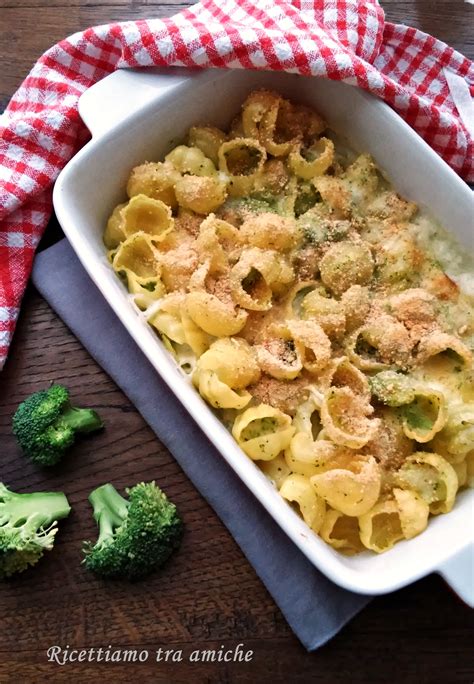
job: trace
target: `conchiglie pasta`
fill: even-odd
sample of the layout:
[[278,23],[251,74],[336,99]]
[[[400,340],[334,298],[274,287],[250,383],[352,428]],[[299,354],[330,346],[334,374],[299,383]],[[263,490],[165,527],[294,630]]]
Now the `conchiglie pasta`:
[[297,504],[305,521],[311,529],[316,532],[320,530],[324,517],[326,505],[323,499],[317,495],[308,478],[297,474],[290,474],[283,482],[280,489],[280,493],[283,498],[289,501]]
[[321,138],[310,147],[306,152],[304,157],[300,146],[289,153],[289,164],[290,168],[298,177],[306,180],[310,180],[316,176],[321,176],[332,164],[334,157],[334,145],[332,141],[326,138]]
[[199,148],[203,154],[213,162],[217,167],[218,163],[218,152],[219,148],[226,140],[226,134],[221,130],[215,127],[209,126],[193,126],[189,132],[189,143],[190,147]]
[[134,275],[139,278],[152,278],[160,275],[160,267],[157,258],[156,252],[150,236],[142,232],[134,234],[122,243],[114,255],[112,262],[114,270],[118,272],[126,272]]
[[182,306],[180,311],[181,315],[181,322],[183,329],[185,340],[191,349],[195,356],[198,360],[209,347],[213,338],[196,324],[189,315],[184,305]]
[[257,216],[247,219],[240,228],[240,234],[243,240],[254,247],[285,252],[295,247],[300,237],[300,233],[296,221],[292,218],[279,216],[271,213],[262,213]]
[[400,518],[398,507],[396,501],[388,499],[380,501],[370,510],[358,517],[361,541],[365,547],[377,553],[381,553],[386,551],[393,547],[395,543],[403,539],[403,532],[401,527]]
[[324,296],[315,289],[304,297],[301,304],[304,319],[316,321],[328,336],[339,339],[344,335],[346,324],[346,317],[344,308],[341,302]]
[[[296,319],[306,318],[304,309],[302,305],[304,300],[307,295],[313,292],[317,292],[318,294],[324,291],[322,284],[316,280],[304,281],[299,280],[291,289],[288,293],[286,299],[286,306],[285,308],[286,318],[298,318]],[[309,319],[312,316],[308,316]]]
[[291,471],[285,460],[283,454],[280,454],[273,459],[268,461],[259,461],[259,467],[266,476],[274,485],[278,490],[280,488],[286,478],[290,475]]
[[219,168],[229,179],[227,188],[230,195],[235,196],[243,196],[251,190],[256,179],[262,172],[266,158],[266,150],[257,140],[250,138],[236,138],[222,144],[218,150]]
[[361,370],[365,372],[373,372],[394,369],[406,369],[411,363],[411,354],[413,347],[413,340],[404,325],[390,315],[381,313],[372,319],[368,320],[364,325],[349,336],[346,341],[346,353],[350,360]]
[[184,295],[172,293],[163,297],[159,303],[159,308],[155,308],[148,317],[148,323],[154,327],[157,331],[178,344],[186,344],[186,337],[182,321],[181,311],[184,303]]
[[296,188],[294,181],[295,179],[291,177],[285,164],[281,159],[267,159],[263,167],[262,172],[257,175],[253,186],[253,190],[257,195],[266,196],[272,196],[276,197],[275,202],[279,215],[287,217],[293,217],[293,209],[294,205],[293,196],[294,188]]
[[297,432],[303,432],[315,439],[321,430],[322,426],[320,419],[319,413],[321,405],[321,395],[310,386],[310,393],[308,399],[299,405],[293,419],[293,424]]
[[405,539],[409,539],[421,533],[427,527],[429,508],[425,501],[414,492],[409,490],[393,489],[393,499],[382,499],[369,511],[359,517],[360,538],[365,547],[377,553],[382,553],[393,547],[396,542]]
[[354,449],[362,448],[374,436],[378,426],[378,419],[369,417],[373,412],[372,406],[362,397],[346,387],[332,387],[326,392],[321,408],[321,418],[323,425],[331,439],[337,444]]
[[305,144],[311,144],[327,127],[326,123],[322,117],[313,109],[307,106],[300,104],[291,102],[287,100],[283,100],[281,104],[280,123],[280,128],[287,132],[287,136],[292,135],[298,139],[302,139]]
[[331,342],[319,324],[314,321],[290,321],[286,322],[288,330],[292,338],[301,349],[302,361],[303,367],[310,372],[316,374],[325,368],[329,363],[331,356]]
[[264,90],[259,90],[251,94],[244,103],[242,109],[242,128],[247,136],[258,138],[270,154],[276,157],[285,157],[301,139],[306,143],[312,143],[316,137],[322,133],[326,126],[321,117],[310,108],[300,105],[296,105],[284,99],[276,93]]
[[242,238],[238,229],[226,221],[219,219],[212,212],[201,224],[196,240],[196,247],[201,258],[205,260],[209,260],[210,270],[219,272],[225,271],[231,262],[237,261],[241,251]]
[[420,341],[418,346],[417,363],[423,363],[431,358],[441,354],[450,354],[459,360],[463,364],[469,367],[473,361],[473,357],[472,353],[463,342],[454,336],[437,330],[424,336]]
[[292,472],[310,477],[323,471],[332,458],[338,454],[338,447],[328,440],[320,439],[313,440],[310,434],[303,432],[297,432],[292,438],[289,446],[285,452],[285,459]]
[[123,219],[123,230],[126,236],[130,236],[139,231],[149,234],[154,241],[161,241],[173,230],[173,220],[170,207],[160,200],[153,199],[144,195],[136,195],[130,199],[128,203],[121,209],[121,215]]
[[295,430],[291,424],[291,417],[268,405],[263,404],[247,409],[236,418],[232,431],[233,436],[246,454],[254,460],[270,460],[276,457],[279,453],[287,448]]
[[127,184],[127,194],[131,198],[137,195],[145,195],[154,199],[160,200],[171,207],[176,209],[177,203],[174,188],[175,183],[179,180],[180,174],[170,162],[146,162],[134,168],[132,171]]
[[266,151],[257,140],[250,138],[238,138],[225,142],[221,145],[218,152],[219,164],[219,169],[231,178],[246,177],[252,177],[262,172],[266,156]]
[[212,343],[209,349],[198,359],[197,370],[211,370],[215,372],[219,379],[233,389],[242,389],[253,383],[257,382],[260,376],[260,370],[254,352],[244,339],[227,337],[219,339]]
[[159,259],[161,267],[162,278],[168,292],[177,291],[185,292],[190,279],[193,275],[195,270],[199,265],[198,256],[193,244],[192,246],[186,237],[180,235],[178,245],[171,244],[164,247],[162,242],[159,250],[160,254]]
[[399,512],[402,531],[405,539],[410,539],[419,534],[425,529],[428,523],[429,507],[425,500],[414,491],[395,488],[393,491],[394,498],[397,504]]
[[405,489],[411,489],[418,493],[423,500],[427,503],[432,514],[446,513],[450,511],[453,505],[458,487],[457,475],[452,465],[436,453],[418,452],[407,458],[395,476],[399,487]]
[[316,189],[319,193],[324,203],[328,208],[331,215],[337,219],[346,219],[350,218],[352,211],[352,205],[350,193],[345,182],[341,179],[333,176],[322,175],[320,176],[315,176],[312,181]]
[[413,401],[403,406],[401,410],[402,414],[403,429],[407,436],[419,443],[425,443],[430,441],[445,425],[447,418],[447,414],[444,394],[439,391],[426,387],[415,390]]
[[341,295],[340,303],[343,309],[345,316],[345,327],[347,334],[362,326],[366,320],[370,311],[371,302],[370,301],[370,292],[368,287],[360,285],[352,285]]
[[323,520],[319,533],[324,541],[337,550],[346,555],[353,555],[365,549],[360,540],[359,523],[358,518],[345,515],[339,511],[328,509]]
[[378,189],[379,181],[379,175],[375,163],[369,154],[362,154],[357,157],[347,169],[344,175],[345,180],[348,184],[352,198],[352,202],[360,209],[370,200]]
[[402,422],[398,413],[389,408],[383,407],[379,407],[376,411],[378,426],[372,438],[363,448],[363,452],[373,455],[376,459],[384,468],[385,486],[393,486],[393,473],[405,460],[410,455],[417,449],[417,445],[410,439],[406,435],[403,429]]
[[259,139],[259,126],[264,116],[271,108],[280,103],[281,98],[279,94],[268,90],[261,89],[251,92],[242,105],[242,128],[246,136]]
[[271,154],[275,157],[286,157],[297,143],[297,138],[288,138],[291,134],[290,130],[283,137],[287,140],[281,140],[282,136],[281,126],[278,126],[280,112],[285,108],[280,106],[284,102],[280,101],[269,108],[263,117],[259,132],[260,140],[269,154]]
[[380,467],[372,456],[356,456],[350,457],[346,454],[341,458],[335,458],[328,463],[328,471],[315,475],[310,478],[316,492],[320,496],[334,509],[350,516],[359,516],[369,511],[378,500],[381,488],[381,476]]
[[264,90],[259,90],[251,94],[244,103],[242,107],[242,126],[244,134],[249,138],[257,139],[264,145],[268,152],[275,156],[284,156],[290,151],[293,141],[289,141],[277,143],[274,139],[275,138],[278,115],[282,101],[281,97],[275,93]]
[[453,468],[456,473],[458,484],[459,489],[463,487],[468,484],[468,464],[466,460],[455,463],[451,463]]
[[135,296],[133,298],[136,305],[142,310],[146,310],[152,304],[163,297],[165,293],[165,288],[159,276],[145,277],[141,277],[124,268],[127,280],[127,286],[130,293]]
[[[212,262],[211,258],[206,258],[204,262],[199,265],[194,271],[190,277],[188,283],[187,289],[191,292],[196,291],[207,291],[208,281],[211,275],[211,266]],[[220,272],[217,270],[217,274]]]
[[319,376],[317,380],[317,384],[324,392],[332,387],[347,388],[351,390],[354,395],[361,397],[363,401],[369,402],[371,393],[368,379],[356,366],[349,361],[347,357],[343,356],[332,359],[324,370]]
[[294,276],[291,266],[275,251],[265,250],[255,247],[243,249],[238,262],[231,268],[230,279],[234,300],[241,306],[250,310],[264,311],[271,308],[273,292],[281,287],[290,283]]
[[320,263],[320,272],[323,283],[338,296],[354,285],[364,285],[371,279],[374,268],[373,258],[369,246],[361,242],[339,242],[330,247],[323,257]]
[[121,212],[126,205],[126,203],[121,203],[115,207],[111,215],[108,220],[104,234],[103,239],[105,246],[109,249],[116,249],[122,241],[126,239],[126,236],[124,228],[124,219]]
[[197,147],[192,147],[181,145],[172,150],[165,158],[165,161],[172,165],[180,174],[189,174],[193,176],[217,176],[216,168],[211,160]]
[[291,380],[297,377],[303,368],[303,348],[301,344],[297,344],[290,334],[283,330],[280,335],[264,340],[261,345],[256,345],[255,348],[258,363],[262,371],[274,378],[281,380]]
[[433,449],[445,455],[446,459],[452,463],[458,462],[464,459],[468,453],[472,451],[474,443],[474,403],[469,404],[461,404],[455,405],[449,408],[445,427],[434,437],[432,444]]
[[186,295],[186,306],[187,312],[193,321],[202,329],[209,334],[219,337],[222,336],[234,335],[241,331],[245,324],[248,315],[245,311],[237,309],[230,303],[222,301],[217,297],[209,293],[196,291]]
[[218,179],[213,177],[205,176],[196,176],[186,175],[179,179],[175,185],[175,193],[178,204],[185,209],[189,209],[199,214],[207,214],[216,210],[225,201],[226,195],[226,184]]
[[202,397],[213,407],[221,409],[242,409],[250,402],[251,396],[246,390],[234,390],[225,383],[220,380],[218,374],[211,370],[204,370],[197,368],[193,375],[193,381]]

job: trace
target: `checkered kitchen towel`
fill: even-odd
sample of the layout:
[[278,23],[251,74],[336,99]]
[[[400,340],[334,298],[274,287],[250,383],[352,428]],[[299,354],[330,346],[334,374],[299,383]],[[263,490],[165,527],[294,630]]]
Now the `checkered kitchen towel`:
[[445,44],[415,29],[384,22],[384,13],[376,0],[204,0],[173,17],[99,26],[73,35],[51,48],[40,58],[14,96],[0,120],[0,369],[5,360],[36,247],[51,214],[51,189],[57,174],[88,137],[78,114],[78,98],[88,87],[117,68],[158,65],[164,66],[215,67],[280,70],[324,77],[356,85],[385,100],[464,178],[474,180],[471,94],[474,87],[474,70],[471,62]]

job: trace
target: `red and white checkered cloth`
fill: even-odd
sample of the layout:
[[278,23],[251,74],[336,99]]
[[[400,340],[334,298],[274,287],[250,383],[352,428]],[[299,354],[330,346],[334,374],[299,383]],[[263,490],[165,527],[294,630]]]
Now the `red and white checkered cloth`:
[[[356,85],[385,100],[465,179],[474,179],[469,113],[474,84],[474,64],[444,43],[415,29],[385,22],[383,11],[376,0],[222,0],[204,0],[173,17],[99,26],[73,35],[54,46],[41,57],[13,97],[0,121],[0,369],[5,360],[36,247],[51,214],[51,190],[58,173],[87,138],[77,107],[80,95],[92,84],[117,68],[158,65],[197,67],[216,67],[281,70],[325,77]],[[460,86],[461,98],[452,98],[455,88]]]

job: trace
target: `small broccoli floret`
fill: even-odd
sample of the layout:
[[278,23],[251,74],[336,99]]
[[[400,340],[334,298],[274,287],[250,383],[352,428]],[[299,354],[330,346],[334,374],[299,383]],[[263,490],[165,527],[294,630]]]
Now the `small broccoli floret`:
[[304,214],[317,204],[316,203],[321,201],[321,196],[312,183],[308,182],[300,182],[297,189],[297,195],[295,200],[294,209],[295,216],[298,218],[299,216]]
[[67,498],[63,493],[40,492],[28,494],[19,494],[13,492],[0,482],[0,580],[22,571],[37,563],[45,551],[52,549],[57,531],[57,520],[68,516],[70,508]]
[[395,371],[388,370],[378,373],[369,380],[371,390],[378,400],[391,407],[399,407],[411,403],[415,398],[415,389],[413,381],[408,377]]
[[75,441],[77,434],[86,434],[97,430],[103,427],[102,420],[96,412],[90,409],[75,408],[69,402],[69,392],[66,387],[56,384],[45,390],[34,393],[20,404],[13,418],[13,431],[24,453],[36,463],[43,466],[52,466],[58,462]]
[[176,507],[154,482],[138,484],[127,490],[128,499],[121,496],[111,484],[106,484],[96,489],[90,494],[89,499],[94,511],[94,517],[99,526],[99,536],[96,543],[86,542],[84,548],[85,557],[83,561],[88,569],[102,576],[136,580],[145,576],[164,563],[181,542],[183,526]]

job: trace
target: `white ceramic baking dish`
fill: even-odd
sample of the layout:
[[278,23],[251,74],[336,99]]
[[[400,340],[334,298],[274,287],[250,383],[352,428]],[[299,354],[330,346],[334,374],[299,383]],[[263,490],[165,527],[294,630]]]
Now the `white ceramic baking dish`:
[[395,548],[379,556],[367,552],[351,558],[340,555],[315,535],[284,501],[251,460],[247,458],[180,371],[155,335],[130,304],[125,289],[105,260],[102,235],[107,218],[115,205],[123,199],[127,177],[133,166],[146,160],[158,160],[183,138],[190,125],[200,122],[226,126],[250,90],[263,86],[275,89],[287,96],[316,107],[336,131],[346,135],[355,149],[371,153],[400,193],[425,207],[468,248],[472,247],[473,196],[470,190],[442,160],[385,104],[355,88],[340,83],[285,74],[212,70],[199,72],[149,70],[116,72],[86,92],[80,100],[80,114],[92,133],[92,140],[71,160],[58,179],[54,191],[54,206],[61,225],[86,270],[143,352],[233,469],[311,562],[337,584],[362,594],[381,594],[395,590],[433,572],[440,573],[465,602],[474,607],[474,490],[461,493],[452,512],[432,519],[427,530],[417,538],[397,544]]

